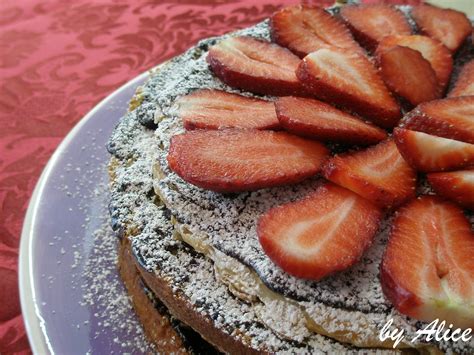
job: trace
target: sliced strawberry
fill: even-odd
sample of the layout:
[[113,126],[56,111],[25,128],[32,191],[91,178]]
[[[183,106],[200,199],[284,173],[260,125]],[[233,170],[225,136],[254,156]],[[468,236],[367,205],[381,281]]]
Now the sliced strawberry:
[[427,133],[446,138],[458,140],[474,144],[474,96],[468,96],[464,97],[455,97],[423,103],[406,115],[402,122],[404,128],[410,129]]
[[421,31],[427,35],[440,41],[450,50],[454,52],[459,48],[465,39],[472,31],[472,24],[464,13],[451,9],[443,9],[430,5],[421,5],[413,7],[411,14]]
[[317,173],[322,163],[329,151],[319,142],[308,140],[283,132],[252,130],[233,130],[211,131],[197,130],[174,136],[171,141],[168,157],[168,163],[170,168],[186,181],[199,187],[219,192],[236,192],[253,190],[298,182]]
[[281,125],[285,130],[298,135],[318,139],[316,140],[336,142],[346,144],[352,144],[369,145],[379,142],[388,136],[385,131],[369,123],[363,121],[356,117],[335,108],[330,105],[314,99],[310,99],[294,97],[282,97],[275,101],[276,112]]
[[394,127],[400,118],[400,108],[383,82],[376,69],[367,58],[345,49],[331,48],[323,48],[310,54],[303,59],[297,69],[297,76],[306,87],[310,93],[323,100],[343,106],[369,119],[381,127]]
[[321,8],[317,7],[310,7],[302,5],[295,5],[286,7],[273,14],[270,19],[271,35],[273,40],[280,45],[289,49],[298,56],[303,57],[317,49],[331,47],[347,48],[362,53],[364,52],[359,45],[355,42],[346,26],[340,21]]
[[360,197],[355,193],[333,184],[327,183],[301,200],[273,208],[260,217],[257,228],[258,237],[262,248],[272,261],[285,271],[294,276],[307,279],[318,280],[333,273],[347,269],[358,261],[364,252],[371,244],[374,236],[377,232],[382,215],[380,210],[368,201]]
[[441,92],[436,75],[429,62],[417,51],[407,47],[396,46],[380,54],[380,65],[381,75],[387,87],[400,96],[408,100],[414,106],[426,101],[433,100],[440,97]]
[[329,180],[352,191],[382,207],[387,208],[391,208],[399,205],[414,197],[415,197],[416,179],[416,173],[404,160],[398,151],[395,143],[391,140],[386,140],[376,145],[354,153],[347,153],[335,156],[327,161],[323,167],[323,175]]
[[300,59],[285,48],[279,46],[271,43],[249,37],[231,37],[220,42],[212,47],[209,51],[207,58],[208,63],[216,76],[229,86],[242,89],[261,94],[278,95],[300,95],[304,93],[303,89],[295,74],[295,71],[300,61]]
[[425,36],[415,35],[404,36],[402,35],[385,37],[379,44],[376,54],[379,58],[381,54],[397,45],[410,48],[419,51],[422,55],[431,65],[437,76],[440,86],[444,90],[448,83],[453,67],[453,60],[450,51],[437,40]]
[[424,196],[413,201],[399,211],[394,221],[386,250],[382,260],[380,276],[382,288],[385,295],[401,313],[425,321],[431,321],[438,319],[454,325],[453,329],[458,328],[462,329],[474,326],[474,238],[470,224],[460,208],[449,202],[444,202],[433,196]]
[[404,15],[400,11],[389,5],[383,4],[372,4],[368,5],[345,6],[341,8],[340,14],[351,30],[355,38],[365,47],[371,51],[375,50],[379,42],[385,37],[391,35],[410,35],[412,31]]
[[428,180],[437,194],[443,197],[450,199],[467,208],[474,210],[474,170],[465,170],[452,172],[432,173],[427,175]]
[[276,114],[273,102],[247,97],[218,90],[201,89],[179,98],[175,103],[177,116],[183,120],[184,127],[189,130],[198,129],[248,128],[263,129],[279,128],[279,123]]
[[454,170],[474,164],[474,144],[471,144],[455,140],[443,138],[420,132],[399,128],[394,129],[394,139],[400,152],[406,161],[413,167],[419,171],[424,172],[432,172],[450,170]]
[[474,60],[471,61],[464,65],[461,70],[459,74],[456,82],[453,89],[450,91],[448,96],[451,97],[474,95]]

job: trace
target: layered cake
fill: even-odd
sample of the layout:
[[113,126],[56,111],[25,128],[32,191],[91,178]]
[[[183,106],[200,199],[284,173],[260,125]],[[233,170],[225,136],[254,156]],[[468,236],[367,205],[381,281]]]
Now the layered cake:
[[120,240],[119,257],[120,272],[145,331],[159,352],[230,353],[474,353],[471,331],[474,326],[474,238],[471,221],[474,204],[474,72],[472,57],[472,23],[460,12],[428,6],[395,8],[385,5],[352,5],[328,9],[299,6],[284,8],[262,23],[224,36],[203,40],[185,53],[157,67],[131,101],[129,112],[122,118],[109,141],[111,189],[110,214]]

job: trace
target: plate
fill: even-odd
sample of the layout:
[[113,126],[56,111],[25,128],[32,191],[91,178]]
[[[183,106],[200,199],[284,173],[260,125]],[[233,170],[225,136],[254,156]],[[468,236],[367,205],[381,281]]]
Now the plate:
[[116,240],[109,226],[107,207],[108,193],[107,183],[108,179],[106,166],[109,158],[105,145],[115,126],[127,110],[128,104],[137,87],[147,79],[149,73],[144,73],[117,90],[101,102],[76,125],[59,146],[47,164],[36,186],[28,208],[22,231],[19,261],[19,279],[21,306],[28,336],[33,352],[39,354],[131,353],[146,352],[149,346],[144,337],[143,332],[132,310],[116,269]]

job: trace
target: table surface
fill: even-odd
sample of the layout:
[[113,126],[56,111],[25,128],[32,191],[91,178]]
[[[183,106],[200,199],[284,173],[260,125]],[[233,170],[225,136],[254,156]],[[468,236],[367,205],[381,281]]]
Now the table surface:
[[[56,0],[44,2],[40,0],[26,0],[22,1],[2,0],[0,6],[0,244],[0,354],[30,352],[21,314],[18,294],[17,267],[19,240],[23,219],[31,193],[44,166],[59,143],[73,126],[102,99],[124,83],[157,64],[185,50],[200,39],[251,25],[268,16],[284,4],[298,3],[298,0],[210,0],[100,1],[78,0],[71,2]],[[334,1],[314,0],[305,3],[328,5]],[[384,2],[405,3],[419,2],[406,0]]]

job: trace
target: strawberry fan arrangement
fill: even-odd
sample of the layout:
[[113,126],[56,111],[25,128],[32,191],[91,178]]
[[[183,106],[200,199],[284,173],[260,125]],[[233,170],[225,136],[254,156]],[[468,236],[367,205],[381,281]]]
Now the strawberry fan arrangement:
[[[384,215],[395,213],[389,240],[380,269],[380,277],[384,294],[401,313],[426,321],[441,318],[461,328],[474,327],[474,236],[463,208],[474,210],[474,61],[465,62],[450,91],[448,87],[453,73],[453,58],[461,47],[471,45],[472,25],[465,15],[457,11],[426,5],[414,7],[410,14],[418,29],[416,35],[402,12],[388,5],[343,6],[336,17],[318,7],[295,6],[284,8],[270,18],[272,43],[248,37],[230,37],[210,48],[207,60],[215,76],[231,87],[260,95],[274,96],[272,100],[207,89],[198,90],[178,99],[178,113],[187,131],[172,138],[167,160],[170,168],[184,180],[199,187],[220,193],[234,193],[297,183],[319,173],[328,181],[303,199],[273,208],[260,217],[257,228],[260,244],[272,261],[291,275],[312,280],[319,280],[354,265],[371,244]],[[435,193],[417,195],[417,187],[427,182]]]

